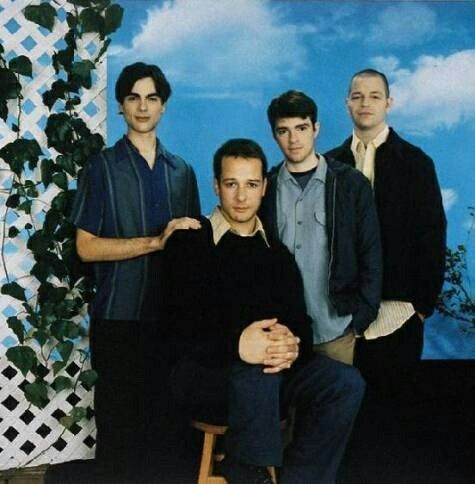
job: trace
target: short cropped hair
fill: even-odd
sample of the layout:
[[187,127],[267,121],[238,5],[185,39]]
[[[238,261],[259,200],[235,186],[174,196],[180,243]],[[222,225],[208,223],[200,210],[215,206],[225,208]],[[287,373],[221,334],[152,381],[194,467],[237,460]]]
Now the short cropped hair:
[[314,100],[301,91],[289,90],[272,100],[267,110],[267,116],[273,132],[274,132],[276,123],[278,119],[288,117],[299,117],[303,119],[309,116],[313,124],[315,124],[318,118],[318,108]]
[[348,97],[350,97],[353,80],[357,77],[378,77],[382,79],[384,86],[386,98],[390,98],[390,92],[388,80],[385,74],[374,69],[368,68],[355,73],[352,77],[349,84],[348,91]]
[[130,94],[134,85],[138,80],[149,77],[153,79],[156,91],[163,104],[168,100],[171,94],[171,88],[169,83],[162,71],[158,66],[151,64],[146,64],[142,62],[137,62],[124,67],[117,80],[115,87],[115,96],[117,101],[122,104],[126,96]]
[[229,157],[256,158],[261,161],[262,175],[264,179],[267,175],[267,160],[263,150],[256,142],[250,139],[240,138],[235,138],[227,141],[222,145],[218,149],[215,153],[213,159],[213,166],[214,176],[219,182],[222,172],[222,161],[224,157]]

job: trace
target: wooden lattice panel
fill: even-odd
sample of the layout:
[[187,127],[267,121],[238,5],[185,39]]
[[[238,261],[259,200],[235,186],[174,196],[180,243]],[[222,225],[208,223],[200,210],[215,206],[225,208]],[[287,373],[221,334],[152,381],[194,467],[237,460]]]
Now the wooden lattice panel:
[[[17,314],[21,307],[20,303],[9,296],[0,295],[0,469],[60,462],[76,459],[92,458],[94,454],[95,436],[95,427],[93,418],[66,431],[58,421],[76,405],[92,408],[93,395],[80,385],[73,391],[63,391],[42,410],[30,405],[24,397],[21,388],[28,380],[6,360],[5,351],[18,342],[6,324],[7,317]],[[55,75],[50,59],[54,52],[64,47],[64,35],[68,29],[65,19],[67,11],[72,7],[64,0],[57,0],[51,4],[57,9],[58,17],[52,33],[26,20],[21,12],[27,5],[40,3],[32,0],[0,0],[0,40],[8,60],[19,55],[27,55],[33,63],[33,79],[21,77],[24,97],[21,121],[22,136],[36,139],[42,148],[44,156],[54,158],[57,153],[47,148],[44,129],[49,112],[42,102],[41,94],[50,87]],[[0,235],[4,241],[4,250],[6,267],[10,280],[16,280],[27,289],[27,295],[34,296],[38,285],[28,273],[34,261],[26,246],[26,240],[20,236],[13,239],[7,237],[8,227],[13,224],[21,228],[27,222],[40,229],[44,216],[44,211],[58,190],[52,186],[43,192],[33,207],[31,216],[22,215],[18,217],[6,208],[5,203],[13,177],[8,165],[0,158],[0,218],[1,224]],[[93,88],[81,95],[80,115],[92,131],[101,133],[105,138],[106,106],[106,65],[105,60],[93,76]],[[8,107],[12,116],[7,124],[0,120],[0,147],[15,139],[16,134],[8,128],[17,116],[16,101],[11,101]],[[94,36],[85,36],[79,49],[80,56],[84,59],[94,58],[99,48]],[[68,366],[64,374],[73,377],[79,371],[81,363],[73,360]],[[4,265],[0,263],[0,284],[6,283],[6,273]],[[87,347],[88,341],[82,341],[81,348]],[[88,324],[85,315],[83,324]]]

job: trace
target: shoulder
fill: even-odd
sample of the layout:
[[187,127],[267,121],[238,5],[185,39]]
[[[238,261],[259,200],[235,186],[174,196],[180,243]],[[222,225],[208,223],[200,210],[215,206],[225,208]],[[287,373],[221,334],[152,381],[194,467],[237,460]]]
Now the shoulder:
[[341,182],[347,182],[350,184],[365,185],[368,181],[364,175],[359,171],[355,168],[347,164],[330,157],[325,156],[328,168],[328,173],[332,174],[335,178]]
[[400,156],[400,158],[408,161],[414,163],[414,162],[418,163],[427,164],[431,165],[433,163],[431,158],[419,147],[411,143],[400,136],[391,128],[386,144],[393,152]]
[[351,142],[352,138],[351,136],[345,140],[342,144],[324,153],[324,156],[327,158],[339,159],[342,155],[350,151],[351,149]]
[[162,145],[161,146],[162,154],[171,164],[174,168],[183,171],[193,171],[191,165],[183,158],[173,153],[168,150]]
[[205,247],[210,247],[212,243],[212,229],[210,221],[204,216],[198,217],[202,227],[199,229],[177,230],[171,235],[166,244],[165,252],[178,251],[184,251],[189,252],[197,250],[201,250]]

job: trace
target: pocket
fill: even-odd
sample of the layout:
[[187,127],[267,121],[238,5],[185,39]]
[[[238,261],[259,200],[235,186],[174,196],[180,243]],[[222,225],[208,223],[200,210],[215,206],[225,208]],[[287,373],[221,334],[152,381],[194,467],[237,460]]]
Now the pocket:
[[325,227],[326,227],[326,214],[324,208],[315,208],[314,213],[314,218],[315,220],[320,226]]

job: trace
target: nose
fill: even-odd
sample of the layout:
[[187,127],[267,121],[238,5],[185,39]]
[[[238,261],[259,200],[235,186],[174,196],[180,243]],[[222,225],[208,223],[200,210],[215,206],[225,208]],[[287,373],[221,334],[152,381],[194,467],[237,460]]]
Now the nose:
[[245,201],[247,197],[247,192],[245,187],[238,187],[236,194],[236,197],[238,201]]
[[289,142],[291,143],[295,143],[297,140],[297,133],[294,131],[290,130],[289,133]]
[[141,99],[143,100],[140,100],[139,106],[139,110],[142,111],[146,111],[147,109],[147,101],[145,99]]

